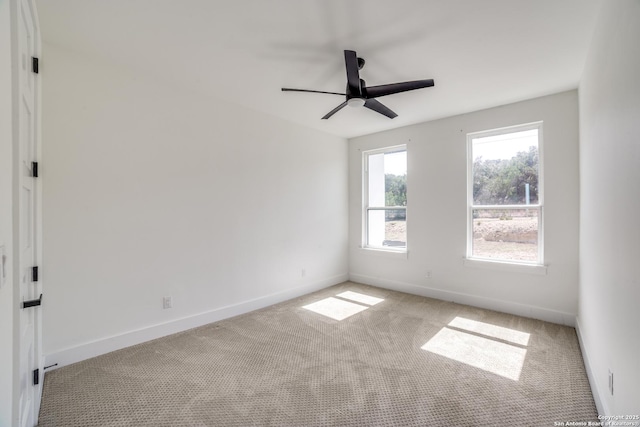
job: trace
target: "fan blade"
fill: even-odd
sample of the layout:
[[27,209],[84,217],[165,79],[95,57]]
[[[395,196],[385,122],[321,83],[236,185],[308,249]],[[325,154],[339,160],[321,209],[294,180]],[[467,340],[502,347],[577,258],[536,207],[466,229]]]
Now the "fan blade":
[[344,50],[345,62],[345,66],[347,75],[348,91],[351,96],[356,97],[360,97],[362,93],[360,86],[360,82],[358,62],[356,52],[349,50]]
[[434,86],[434,79],[429,79],[427,80],[421,80],[404,82],[391,84],[368,87],[366,89],[366,98],[374,98],[388,95],[413,90],[430,87]]
[[323,91],[309,90],[303,89],[283,88],[282,87],[282,91],[304,92],[330,94],[346,96],[346,94],[344,93],[329,92]]
[[379,113],[388,117],[391,119],[397,117],[397,114],[387,107],[378,101],[374,99],[367,99],[364,105],[364,107],[368,108]]
[[347,105],[347,103],[346,101],[344,102],[325,115],[322,119],[328,119],[337,112],[343,108]]

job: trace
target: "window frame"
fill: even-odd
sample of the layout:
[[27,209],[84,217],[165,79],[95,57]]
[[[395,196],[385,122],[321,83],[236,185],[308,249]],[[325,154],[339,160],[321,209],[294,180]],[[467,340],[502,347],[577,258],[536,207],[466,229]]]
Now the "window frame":
[[[362,231],[361,235],[362,237],[361,248],[369,250],[402,254],[407,253],[408,249],[408,228],[405,234],[406,243],[405,247],[381,246],[369,245],[369,211],[405,210],[405,223],[408,224],[408,196],[406,206],[377,206],[373,207],[369,206],[369,156],[379,154],[391,154],[404,151],[408,154],[407,144],[400,144],[364,151],[362,153]],[[408,170],[407,172],[407,194],[408,192]]]
[[[498,264],[507,264],[525,266],[544,266],[544,178],[543,121],[528,123],[489,130],[467,133],[467,233],[466,260],[474,262],[486,262]],[[538,203],[531,205],[474,205],[473,194],[473,143],[474,139],[527,131],[537,129],[538,137]],[[534,209],[538,211],[538,252],[536,261],[516,260],[473,256],[473,210],[512,210],[514,209]]]

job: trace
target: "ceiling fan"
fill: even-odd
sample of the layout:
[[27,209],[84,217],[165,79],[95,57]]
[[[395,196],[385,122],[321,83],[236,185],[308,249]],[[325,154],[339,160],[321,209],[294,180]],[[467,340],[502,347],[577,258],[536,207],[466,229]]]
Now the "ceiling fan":
[[306,92],[330,94],[346,96],[346,100],[335,108],[325,115],[322,119],[328,119],[341,109],[348,105],[354,107],[363,106],[379,113],[391,119],[398,117],[396,113],[375,99],[376,98],[397,93],[435,86],[433,79],[411,81],[375,86],[367,87],[364,80],[360,79],[359,72],[364,66],[365,60],[358,57],[355,51],[349,50],[344,51],[347,80],[346,93],[329,92],[312,90],[287,88],[282,88],[282,91]]

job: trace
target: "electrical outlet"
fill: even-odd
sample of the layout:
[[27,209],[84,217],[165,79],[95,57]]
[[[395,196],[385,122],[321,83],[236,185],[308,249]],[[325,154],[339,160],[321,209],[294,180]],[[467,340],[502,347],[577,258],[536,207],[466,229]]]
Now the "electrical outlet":
[[614,378],[613,373],[609,368],[608,372],[609,382],[609,390],[611,395],[615,394],[614,393]]
[[172,308],[172,297],[170,296],[165,296],[163,299],[163,309],[168,309]]
[[429,279],[433,278],[432,277],[432,272],[431,270],[427,270],[426,274],[426,278]]
[[306,269],[303,268],[301,271],[301,277],[305,277],[306,275]]

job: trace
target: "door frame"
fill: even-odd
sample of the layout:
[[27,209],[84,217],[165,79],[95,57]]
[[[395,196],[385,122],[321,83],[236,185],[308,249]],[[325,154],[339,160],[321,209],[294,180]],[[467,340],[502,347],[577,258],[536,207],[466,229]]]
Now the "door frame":
[[[21,289],[21,258],[20,243],[21,239],[19,194],[21,166],[20,149],[20,72],[21,62],[19,46],[19,29],[20,9],[22,5],[30,9],[33,21],[34,56],[41,59],[41,36],[35,0],[10,0],[11,22],[12,105],[12,170],[12,192],[13,242],[12,248],[13,260],[12,264],[13,308],[13,357],[12,418],[16,424],[20,419],[20,355],[22,346],[20,340],[21,331],[20,316],[22,308]],[[41,400],[44,377],[44,353],[42,349],[42,322],[43,306],[35,308],[40,311],[35,318],[35,346],[38,350],[36,354],[36,365],[40,372],[38,385],[33,390],[33,420],[37,424]],[[42,192],[41,177],[37,177],[33,183],[34,193],[34,222],[33,226],[34,264],[42,268]],[[32,161],[40,162],[42,146],[41,141],[41,73],[34,77],[34,104],[33,108],[34,118],[33,128],[35,142]],[[36,290],[38,294],[42,291],[43,275],[39,274]]]

